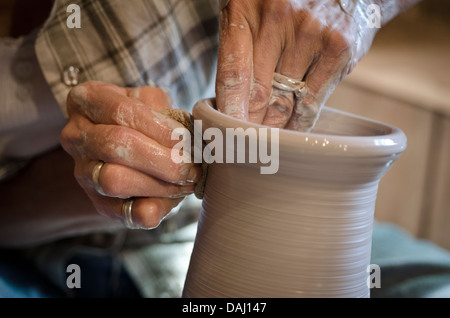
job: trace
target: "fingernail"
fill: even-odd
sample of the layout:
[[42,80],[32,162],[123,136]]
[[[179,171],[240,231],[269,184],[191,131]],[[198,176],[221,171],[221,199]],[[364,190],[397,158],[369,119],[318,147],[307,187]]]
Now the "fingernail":
[[194,183],[197,182],[200,176],[202,171],[200,167],[196,165],[194,165],[190,170],[188,174],[186,182],[190,183]]
[[187,181],[180,181],[172,182],[175,184],[181,186],[188,186],[193,184],[194,182],[195,184],[195,181],[191,181],[185,180]]
[[192,191],[182,191],[178,193],[174,194],[168,196],[167,198],[172,199],[182,198],[186,196],[194,193],[194,191],[190,190]]

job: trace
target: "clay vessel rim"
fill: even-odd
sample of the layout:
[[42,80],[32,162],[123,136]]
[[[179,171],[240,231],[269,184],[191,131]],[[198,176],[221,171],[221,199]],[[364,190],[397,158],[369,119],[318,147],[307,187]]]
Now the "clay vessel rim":
[[[398,156],[406,149],[407,139],[402,130],[392,125],[332,108],[333,107],[323,106],[315,127],[309,132],[302,132],[284,129],[279,129],[279,139],[280,147],[300,153],[315,153],[323,155],[348,156],[365,156],[369,157],[380,156]],[[227,128],[243,128],[244,131],[248,128],[271,128],[267,126],[237,119],[229,115],[220,112],[215,109],[215,98],[199,100],[194,107],[193,114],[194,118],[202,120],[202,129],[204,130],[213,126],[222,130],[223,131]],[[321,122],[321,118],[330,117],[340,118],[348,121],[349,125],[354,125],[356,129],[365,129],[372,133],[369,135],[353,135],[333,133],[327,133],[327,127],[323,128],[325,119]]]

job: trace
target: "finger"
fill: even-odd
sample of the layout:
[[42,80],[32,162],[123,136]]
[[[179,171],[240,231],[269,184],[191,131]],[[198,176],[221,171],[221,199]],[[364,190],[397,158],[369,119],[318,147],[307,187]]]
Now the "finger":
[[172,159],[172,148],[166,147],[134,130],[124,127],[117,126],[95,125],[88,130],[88,138],[85,139],[85,145],[87,153],[90,158],[97,158],[106,162],[114,163],[128,166],[139,171],[170,183],[181,183],[187,181],[196,182],[200,176],[202,170],[198,166],[188,162],[183,162],[177,163]]
[[[306,76],[309,69],[315,62],[317,52],[321,51],[322,42],[317,40],[317,35],[320,31],[320,26],[317,20],[307,17],[302,21],[301,25],[293,26],[296,29],[291,32],[292,36],[288,40],[279,60],[276,68],[276,72],[298,81],[302,81]],[[294,94],[274,87],[265,117],[262,124],[281,128],[285,127],[291,117],[294,107],[295,101]]]
[[[98,193],[94,186],[92,178],[92,170],[96,162],[77,161],[75,165],[75,177],[87,194],[100,214],[125,224],[124,221],[123,208],[124,200],[115,197],[111,197]],[[140,228],[155,228],[170,211],[174,207],[188,194],[185,194],[167,198],[140,197],[134,201],[140,204],[134,204],[133,208],[136,219],[132,221]],[[108,164],[104,164],[99,175],[99,179],[102,187],[105,187],[104,182],[101,181],[103,177],[108,180],[111,171],[108,172]],[[90,173],[86,173],[86,166],[90,171]],[[191,189],[189,186],[184,189]],[[165,188],[170,191],[171,188]],[[129,171],[126,172],[128,176]],[[111,168],[117,168],[113,166]]]
[[306,85],[303,98],[299,101],[297,101],[292,115],[286,127],[290,129],[305,131],[309,129],[314,123],[321,108],[342,78],[342,74],[346,71],[351,60],[351,53],[347,44],[344,39],[335,33],[328,41],[321,56],[314,65],[310,68],[306,77]]
[[275,39],[271,36],[272,30],[263,24],[261,27],[261,31],[254,43],[253,56],[253,81],[252,85],[248,111],[249,121],[261,124],[265,118],[272,90],[272,85],[273,75],[282,49],[280,39]]
[[171,198],[181,198],[194,192],[195,186],[193,183],[186,183],[186,185],[178,185],[165,182],[133,169],[126,166],[109,163],[105,163],[102,168],[98,178],[98,182],[105,195],[111,197],[115,197],[123,199],[133,197],[148,197]]
[[231,3],[220,13],[220,38],[218,56],[218,61],[216,83],[216,101],[218,109],[222,112],[226,114],[242,120],[248,120],[248,114],[249,96],[252,73],[252,33],[246,20],[234,8],[236,1]]
[[[158,227],[159,225],[164,219],[184,198],[171,199],[151,198],[136,198],[133,202],[131,212],[131,216],[133,224],[138,228],[145,229],[152,229]],[[123,218],[122,214],[122,222],[127,223]]]
[[[67,102],[68,109],[70,109],[71,113],[77,112],[86,115],[93,123],[97,124],[118,125],[134,129],[168,147],[173,147],[178,141],[171,139],[173,130],[177,128],[185,128],[182,124],[152,109],[141,101],[135,98],[131,98],[127,96],[127,89],[117,87],[113,85],[95,82],[89,82],[77,86],[70,91]],[[154,107],[159,109],[168,105],[163,102]],[[145,100],[149,100],[148,89],[143,96]],[[157,87],[153,89],[159,90]]]
[[[115,125],[103,125],[99,124],[95,125],[85,118],[80,115],[76,123],[69,123],[65,130],[65,134],[61,140],[62,144],[70,146],[67,147],[69,153],[88,158],[94,161],[102,160],[107,163],[113,163],[126,166],[158,179],[171,183],[196,182],[199,178],[201,174],[201,168],[189,162],[182,162],[178,163],[172,159],[172,148],[164,146],[154,140],[131,128]],[[85,171],[90,171],[87,167]]]
[[[184,198],[169,199],[157,198],[134,198],[131,209],[131,220],[136,228],[143,229],[152,229],[157,227],[161,222]],[[92,200],[97,211],[101,214],[124,225],[127,225],[123,211],[124,200],[122,199],[106,197],[100,195],[96,193],[88,193]]]

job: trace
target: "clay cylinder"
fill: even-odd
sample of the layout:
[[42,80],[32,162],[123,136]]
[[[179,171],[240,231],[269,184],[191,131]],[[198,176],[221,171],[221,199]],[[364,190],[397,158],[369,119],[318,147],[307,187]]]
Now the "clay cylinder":
[[[406,147],[406,138],[402,131],[395,127],[326,107],[322,109],[319,119],[310,134],[279,129],[278,135],[272,133],[262,134],[260,128],[268,127],[237,120],[214,110],[214,100],[201,100],[194,108],[194,118],[201,121],[203,133],[209,128],[218,128],[226,139],[226,128],[234,128],[236,134],[247,132],[245,157],[248,161],[254,148],[251,138],[263,138],[268,150],[278,151],[278,170],[274,173],[262,173],[261,167],[268,166],[268,162],[258,157],[257,162],[212,162],[209,167],[197,233],[183,292],[185,297],[369,297],[370,291],[368,283],[374,210],[379,180],[384,175]],[[224,154],[231,149],[224,139],[223,144]],[[235,142],[233,152],[242,151],[242,147]],[[249,133],[248,127],[256,131],[256,136]]]

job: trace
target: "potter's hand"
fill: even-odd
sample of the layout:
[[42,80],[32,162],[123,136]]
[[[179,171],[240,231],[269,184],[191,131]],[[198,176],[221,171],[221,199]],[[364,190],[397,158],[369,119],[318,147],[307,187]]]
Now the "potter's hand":
[[[220,40],[216,88],[217,104],[221,111],[238,118],[277,127],[306,131],[313,123],[319,110],[335,87],[366,52],[370,46],[377,29],[367,23],[367,5],[361,1],[346,1],[351,5],[345,9],[337,0],[321,0],[315,1],[291,0],[268,1],[262,0],[232,0],[221,10],[220,23]],[[302,96],[296,100],[293,93],[271,87],[275,72],[306,83]]]
[[[75,160],[75,177],[92,201],[99,213],[122,222],[127,221],[122,214],[124,199],[134,197],[131,214],[134,225],[140,228],[153,228],[188,194],[193,192],[196,181],[201,173],[201,168],[196,165],[184,163],[176,164],[171,159],[171,149],[178,141],[170,140],[173,128],[184,126],[158,112],[171,107],[169,99],[163,91],[155,87],[125,88],[98,82],[88,82],[72,89],[68,97],[67,104],[69,120],[61,135],[61,142],[64,148]],[[93,181],[93,170],[100,161],[105,162],[98,177],[98,185],[96,188]]]

